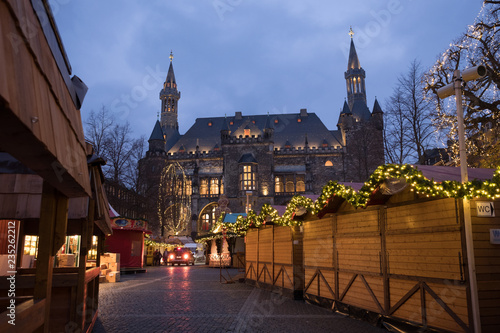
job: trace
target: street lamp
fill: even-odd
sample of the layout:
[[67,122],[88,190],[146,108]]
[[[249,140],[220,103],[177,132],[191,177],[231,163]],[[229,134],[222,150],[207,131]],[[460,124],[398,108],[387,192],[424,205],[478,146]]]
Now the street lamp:
[[[485,66],[481,65],[464,70],[461,74],[460,70],[455,70],[452,80],[453,82],[437,90],[438,98],[443,99],[455,94],[456,98],[458,132],[459,138],[459,154],[461,173],[461,180],[462,184],[468,183],[467,158],[465,144],[465,135],[463,114],[462,101],[462,82],[479,79],[485,76],[487,71]],[[469,266],[469,275],[471,302],[474,326],[474,332],[481,333],[478,293],[477,287],[476,270],[473,244],[472,227],[470,209],[470,202],[468,198],[464,197],[463,202],[464,214],[465,234],[467,251],[467,255]]]

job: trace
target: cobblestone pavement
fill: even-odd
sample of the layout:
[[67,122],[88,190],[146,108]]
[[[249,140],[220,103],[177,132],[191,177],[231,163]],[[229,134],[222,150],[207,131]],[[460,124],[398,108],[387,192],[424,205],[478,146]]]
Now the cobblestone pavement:
[[[180,266],[170,267],[147,267],[147,273],[121,275],[121,281],[117,283],[105,283],[100,285],[99,316],[94,328],[94,333],[111,332],[292,332],[388,332],[361,321],[356,320],[317,306],[294,300],[238,282],[231,284],[221,284],[219,269],[202,266]],[[233,278],[238,274],[237,270],[230,268],[229,273]],[[227,273],[222,271],[227,278]]]

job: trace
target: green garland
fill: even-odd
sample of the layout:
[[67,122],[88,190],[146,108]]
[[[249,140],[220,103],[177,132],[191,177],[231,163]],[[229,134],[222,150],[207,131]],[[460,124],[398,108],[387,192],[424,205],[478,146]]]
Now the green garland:
[[433,180],[425,178],[422,172],[410,165],[387,164],[378,167],[357,193],[353,188],[330,180],[323,188],[321,194],[315,202],[308,198],[298,195],[293,197],[282,217],[278,215],[277,211],[268,204],[263,205],[258,216],[253,210],[248,212],[247,217],[239,216],[235,223],[223,223],[224,214],[221,216],[210,232],[222,227],[238,236],[244,236],[250,227],[259,227],[271,223],[283,226],[297,226],[303,223],[294,219],[296,209],[300,207],[315,215],[327,206],[332,197],[340,197],[356,208],[366,207],[372,194],[376,191],[381,183],[390,179],[404,179],[415,193],[429,197],[458,198],[465,198],[469,199],[481,197],[489,199],[500,199],[500,166],[495,172],[490,181],[482,181],[472,180],[464,184],[456,181],[444,181],[440,183]]

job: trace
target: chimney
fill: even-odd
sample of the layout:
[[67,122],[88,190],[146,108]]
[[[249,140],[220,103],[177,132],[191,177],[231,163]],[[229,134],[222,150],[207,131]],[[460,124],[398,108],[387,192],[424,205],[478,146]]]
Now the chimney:
[[305,108],[301,109],[300,110],[300,116],[303,117],[307,117],[307,109]]
[[242,112],[240,111],[236,111],[235,114],[235,120],[241,120],[242,118]]

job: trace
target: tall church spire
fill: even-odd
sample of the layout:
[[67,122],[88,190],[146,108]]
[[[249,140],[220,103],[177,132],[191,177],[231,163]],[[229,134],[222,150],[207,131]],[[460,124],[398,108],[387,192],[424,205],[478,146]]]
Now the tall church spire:
[[351,27],[349,34],[351,38],[350,49],[347,70],[345,73],[346,84],[347,90],[348,104],[351,111],[357,118],[370,118],[370,113],[366,105],[365,72],[360,64],[353,40],[354,33]]
[[161,127],[166,137],[166,150],[170,149],[178,139],[180,135],[178,131],[178,100],[180,99],[181,95],[177,88],[173,67],[173,53],[171,52],[169,57],[170,61],[168,73],[159,97],[161,101]]

